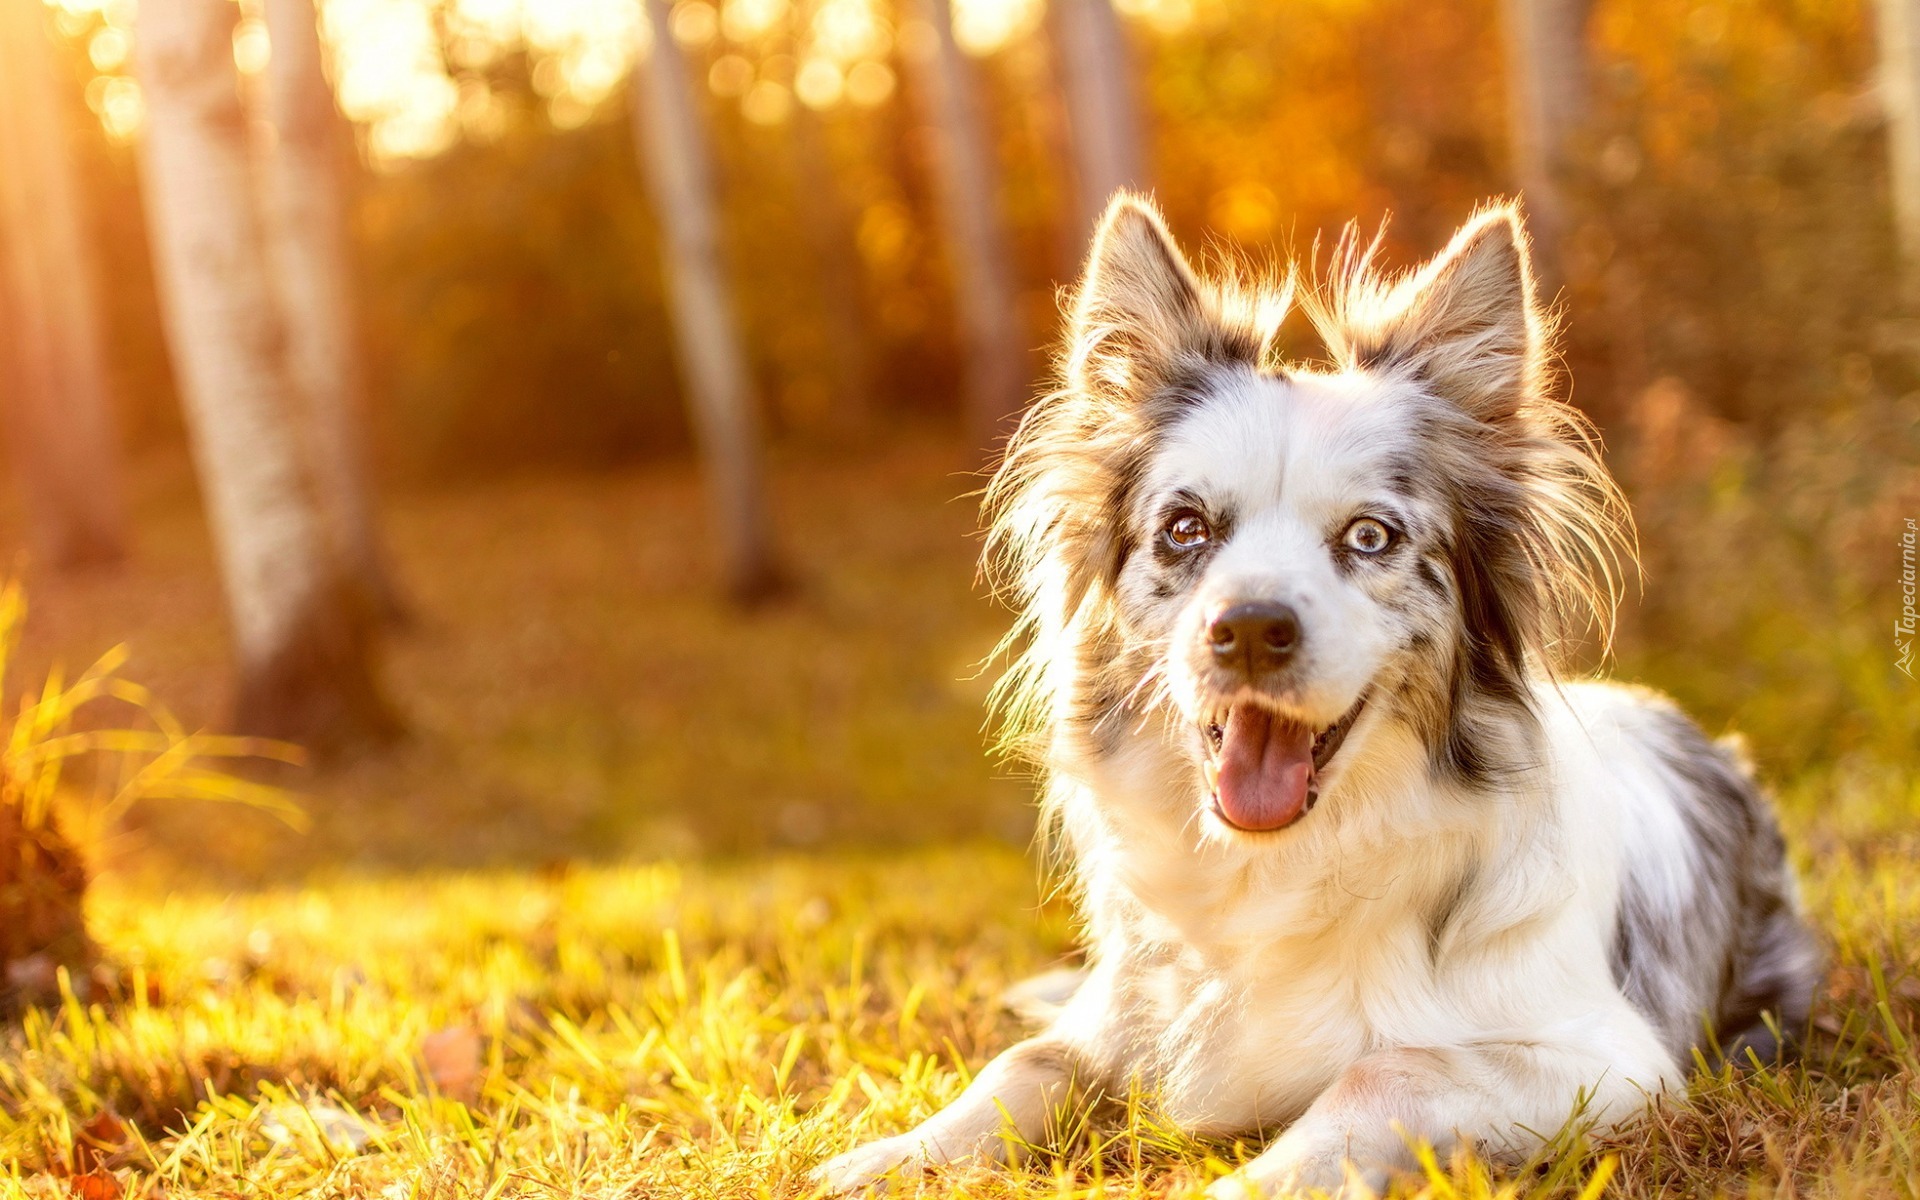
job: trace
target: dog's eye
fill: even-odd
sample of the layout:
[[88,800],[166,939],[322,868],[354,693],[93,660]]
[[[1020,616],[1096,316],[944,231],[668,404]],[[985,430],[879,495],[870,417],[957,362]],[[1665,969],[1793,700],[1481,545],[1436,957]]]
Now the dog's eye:
[[1164,532],[1165,539],[1176,548],[1188,549],[1201,545],[1211,538],[1211,530],[1204,518],[1192,511],[1185,511],[1175,516],[1167,525]]
[[1360,518],[1351,523],[1343,533],[1342,542],[1347,548],[1363,554],[1378,554],[1391,544],[1393,537],[1392,531],[1383,523],[1373,518]]

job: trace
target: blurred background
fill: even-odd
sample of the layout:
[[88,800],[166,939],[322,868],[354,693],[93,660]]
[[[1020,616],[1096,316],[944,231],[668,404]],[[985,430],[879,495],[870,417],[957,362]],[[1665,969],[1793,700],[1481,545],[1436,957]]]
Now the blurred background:
[[[1037,385],[1097,206],[1116,185],[1150,189],[1189,248],[1258,264],[1312,255],[1348,221],[1385,229],[1389,262],[1419,262],[1487,197],[1522,193],[1566,321],[1574,401],[1596,420],[1639,517],[1645,579],[1630,591],[1613,670],[1672,691],[1714,731],[1740,729],[1771,780],[1807,807],[1910,773],[1920,735],[1920,693],[1902,664],[1902,538],[1920,512],[1920,29],[1899,0],[1191,0],[318,0],[0,0],[0,430],[8,449],[0,538],[28,598],[5,703],[124,644],[125,668],[188,728],[305,743],[319,766],[286,779],[305,796],[305,833],[259,810],[143,804],[89,835],[121,869],[249,880],[348,867],[467,865],[1031,836],[1030,782],[991,760],[983,727],[994,645],[1009,619],[977,583],[977,489],[1010,417]],[[112,700],[101,727],[154,719]],[[1303,323],[1288,351],[1319,353]]]

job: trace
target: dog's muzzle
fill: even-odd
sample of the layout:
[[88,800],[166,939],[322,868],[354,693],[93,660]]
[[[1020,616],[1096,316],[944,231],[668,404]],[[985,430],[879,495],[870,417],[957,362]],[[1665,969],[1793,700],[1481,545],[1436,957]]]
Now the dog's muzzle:
[[1297,610],[1282,602],[1262,600],[1233,603],[1219,608],[1203,628],[1204,652],[1213,669],[1212,683],[1224,697],[1235,697],[1202,722],[1203,766],[1211,812],[1224,823],[1241,831],[1262,832],[1286,828],[1312,809],[1319,796],[1320,777],[1365,702],[1361,701],[1331,724],[1310,723],[1284,699],[1291,694],[1305,635]]

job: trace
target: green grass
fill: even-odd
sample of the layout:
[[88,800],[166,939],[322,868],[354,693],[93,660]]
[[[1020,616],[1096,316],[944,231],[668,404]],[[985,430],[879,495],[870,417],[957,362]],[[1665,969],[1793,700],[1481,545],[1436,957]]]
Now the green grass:
[[[957,1093],[971,1072],[1019,1033],[995,999],[1005,985],[1056,960],[1071,947],[1070,914],[1047,894],[1029,857],[999,845],[973,844],[943,850],[356,879],[234,894],[107,884],[96,894],[92,925],[114,968],[87,999],[32,1011],[0,1038],[0,1161],[15,1161],[25,1195],[74,1186],[36,1173],[79,1168],[112,1174],[114,1194],[224,1196],[792,1196],[806,1193],[805,1170],[853,1141],[902,1129]],[[1836,970],[1805,1062],[1788,1068],[1696,1077],[1695,1096],[1631,1135],[1595,1146],[1570,1136],[1538,1173],[1492,1172],[1466,1161],[1441,1169],[1419,1189],[1434,1196],[1486,1194],[1519,1178],[1528,1194],[1571,1196],[1612,1157],[1612,1194],[1913,1196],[1920,1172],[1920,988],[1913,957],[1920,940],[1920,847],[1903,822],[1913,796],[1867,788],[1793,797],[1799,844],[1819,846],[1809,871],[1809,905],[1835,946]],[[1138,1098],[1016,1170],[935,1178],[934,1195],[1186,1195],[1255,1147],[1187,1141],[1155,1120],[1149,1099]]]

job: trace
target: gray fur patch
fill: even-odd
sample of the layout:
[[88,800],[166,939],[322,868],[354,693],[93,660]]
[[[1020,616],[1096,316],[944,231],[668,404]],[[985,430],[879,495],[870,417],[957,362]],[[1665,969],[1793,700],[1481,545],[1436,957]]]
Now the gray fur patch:
[[1427,937],[1430,959],[1438,964],[1450,928],[1469,901],[1480,877],[1480,868],[1476,862],[1469,861],[1451,886],[1439,899],[1427,916]]
[[1783,840],[1754,779],[1727,748],[1710,742],[1690,720],[1668,707],[1650,709],[1652,743],[1663,764],[1678,783],[1694,888],[1689,903],[1677,905],[1663,899],[1630,869],[1619,902],[1612,971],[1630,1000],[1647,1016],[1682,1062],[1711,1026],[1714,1042],[1730,1057],[1742,1056],[1747,1045],[1768,1058],[1779,1049],[1762,1018],[1769,1013],[1789,1040],[1805,1025],[1823,973],[1823,954],[1815,937],[1800,918]]

